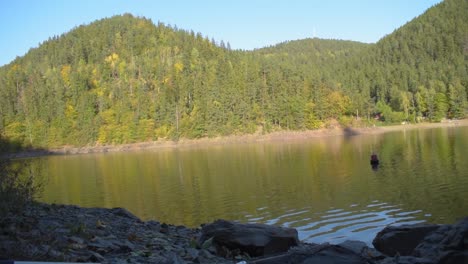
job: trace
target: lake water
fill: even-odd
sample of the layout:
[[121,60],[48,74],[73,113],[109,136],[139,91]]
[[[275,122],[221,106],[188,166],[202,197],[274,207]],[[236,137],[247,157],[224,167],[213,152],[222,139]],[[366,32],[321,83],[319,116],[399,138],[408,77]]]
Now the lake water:
[[[193,227],[219,219],[237,220],[242,222],[273,224],[297,228],[300,239],[309,242],[326,242],[337,243],[349,239],[358,239],[370,244],[376,233],[387,225],[411,224],[424,222],[451,223],[468,214],[468,127],[448,127],[442,128],[412,130],[375,135],[344,137],[331,137],[298,141],[239,144],[117,153],[65,156],[50,156],[33,159],[32,165],[38,173],[47,179],[42,201],[78,205],[88,207],[124,207],[143,219],[154,219],[162,222]],[[379,155],[381,164],[377,170],[370,168],[369,157],[374,149]]]

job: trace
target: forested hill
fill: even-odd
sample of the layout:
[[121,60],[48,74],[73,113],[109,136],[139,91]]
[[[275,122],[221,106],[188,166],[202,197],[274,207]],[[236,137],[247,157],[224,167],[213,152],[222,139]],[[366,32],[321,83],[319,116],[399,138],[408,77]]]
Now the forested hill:
[[399,121],[403,119],[414,121],[422,118],[426,118],[432,121],[438,121],[445,117],[452,118],[459,118],[466,115],[467,105],[466,101],[468,88],[468,0],[447,0],[429,9],[425,13],[383,38],[369,49],[341,64],[335,79],[345,84],[345,89],[350,93],[358,94],[358,98],[353,97],[353,101],[362,108],[367,108],[369,112],[378,112],[383,113],[387,121]]
[[342,57],[348,57],[358,53],[372,45],[359,42],[340,40],[335,40],[314,38],[312,39],[307,39],[291,41],[287,41],[276,45],[255,50],[253,52],[266,56],[288,56],[297,57],[299,63],[304,64],[310,63],[321,64],[331,62],[335,63],[335,59]]
[[376,44],[366,44],[348,41],[311,39],[285,42],[274,46],[252,51],[231,50],[228,43],[216,43],[198,33],[179,29],[127,14],[97,21],[88,25],[78,27],[63,35],[49,39],[25,55],[0,69],[0,134],[3,139],[37,147],[130,143],[165,138],[192,138],[271,131],[278,129],[312,129],[327,125],[331,119],[346,125],[358,125],[372,121],[371,115],[379,113],[386,122],[412,121],[424,118],[436,121],[444,117],[463,117],[466,112],[468,78],[468,0],[446,0],[381,40]]
[[274,68],[278,68],[282,71],[289,70],[301,75],[301,78],[307,79],[307,83],[313,83],[317,84],[327,80],[332,82],[334,73],[337,69],[338,65],[354,56],[358,55],[363,51],[367,50],[371,45],[363,43],[351,41],[322,39],[315,38],[313,39],[307,39],[283,42],[274,46],[264,48],[253,51],[255,53],[261,55],[266,64]]
[[[322,80],[297,71],[297,63],[288,63],[288,57],[278,61],[272,56],[258,52],[231,51],[228,44],[221,43],[217,44],[201,35],[170,27],[163,24],[154,25],[150,20],[124,15],[101,20],[85,26],[81,26],[61,36],[50,39],[1,70],[1,127],[3,136],[15,141],[36,146],[47,147],[64,145],[113,144],[153,140],[158,138],[199,137],[255,132],[260,129],[269,130],[277,128],[300,129],[318,127],[322,121],[314,117],[314,105],[311,101],[312,83]],[[325,48],[334,41],[313,40],[323,46],[323,56],[330,56],[329,52],[339,52],[347,44],[343,44],[338,48]],[[302,65],[312,65],[317,72],[319,60],[305,60]],[[318,50],[311,49],[316,57],[322,56]],[[330,54],[337,57],[343,54]]]

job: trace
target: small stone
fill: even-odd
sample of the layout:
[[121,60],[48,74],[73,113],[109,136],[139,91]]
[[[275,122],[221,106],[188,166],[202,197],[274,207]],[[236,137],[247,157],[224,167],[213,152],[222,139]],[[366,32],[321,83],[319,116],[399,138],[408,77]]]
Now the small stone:
[[98,253],[94,252],[90,252],[91,256],[89,257],[87,261],[97,262],[101,263],[105,261],[105,258],[101,255]]
[[113,208],[112,210],[111,208],[111,213],[115,215],[121,216],[134,220],[140,221],[141,220],[127,210],[123,208]]
[[135,241],[140,240],[138,236],[134,233],[132,233],[128,235],[127,238],[129,241]]
[[179,256],[173,253],[170,253],[167,257],[167,262],[165,263],[176,264],[185,264],[185,261]]
[[146,226],[147,226],[151,229],[157,232],[159,232],[161,227],[160,223],[155,221],[154,221],[151,220],[146,222]]
[[52,232],[59,234],[68,234],[70,233],[70,229],[64,228],[58,228],[56,229]]
[[198,257],[199,253],[199,251],[193,248],[187,248],[186,251],[186,255],[191,259],[196,259]]
[[202,249],[202,250],[199,251],[199,255],[206,258],[212,258],[216,257],[207,250]]
[[74,236],[72,236],[68,238],[68,241],[72,243],[83,244],[84,244],[85,241],[82,238]]
[[385,258],[386,256],[382,254],[382,253],[377,250],[376,249],[367,247],[367,249],[366,247],[362,253],[362,257],[363,256],[369,259],[377,260],[381,260]]
[[87,245],[83,244],[76,243],[72,243],[68,245],[69,248],[74,249],[83,249],[87,247]]
[[129,241],[128,240],[120,241],[118,240],[113,242],[113,245],[119,247],[118,251],[121,252],[130,252],[134,250],[135,249],[135,245]]
[[52,259],[59,259],[63,258],[63,253],[60,252],[56,250],[52,249],[47,252],[48,257],[50,257]]
[[204,241],[201,247],[203,249],[207,249],[213,246],[213,237],[210,238]]
[[96,222],[96,227],[100,229],[104,229],[106,226],[99,218]]
[[115,244],[110,241],[104,240],[105,239],[96,238],[94,241],[94,242],[88,244],[88,248],[91,250],[101,253],[105,253],[120,249],[118,248],[120,247],[113,245]]

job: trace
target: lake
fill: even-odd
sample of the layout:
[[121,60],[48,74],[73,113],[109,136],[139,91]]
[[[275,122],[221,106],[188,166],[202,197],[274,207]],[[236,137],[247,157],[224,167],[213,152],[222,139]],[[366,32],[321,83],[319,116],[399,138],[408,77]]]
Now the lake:
[[[42,202],[74,204],[86,207],[123,207],[145,220],[152,219],[172,224],[193,227],[219,219],[237,220],[242,222],[273,224],[296,228],[302,241],[321,243],[325,242],[338,243],[348,239],[358,239],[370,244],[376,233],[386,226],[427,222],[438,223],[451,223],[468,214],[468,127],[447,127],[441,128],[408,130],[377,135],[337,136],[298,141],[270,142],[159,149],[129,152],[64,156],[49,156],[32,159],[32,166],[38,175],[46,180]],[[377,170],[370,168],[369,157],[374,149],[382,162]]]

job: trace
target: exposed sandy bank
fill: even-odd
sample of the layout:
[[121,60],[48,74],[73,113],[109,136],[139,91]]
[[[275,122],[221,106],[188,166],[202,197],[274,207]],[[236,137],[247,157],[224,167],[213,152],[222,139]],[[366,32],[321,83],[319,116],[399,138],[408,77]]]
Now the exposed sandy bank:
[[468,126],[468,119],[463,120],[451,121],[439,123],[430,123],[408,124],[389,126],[381,126],[362,128],[342,128],[324,129],[301,131],[283,131],[266,134],[236,135],[223,137],[194,139],[181,139],[178,141],[165,140],[117,145],[74,147],[65,146],[64,147],[38,151],[31,151],[9,154],[8,157],[15,158],[49,155],[79,154],[96,153],[117,152],[165,148],[188,147],[211,145],[235,144],[242,143],[290,141],[304,140],[314,138],[321,138],[335,136],[350,136],[372,134],[380,134],[388,132],[416,129],[421,129],[443,127],[447,127]]

